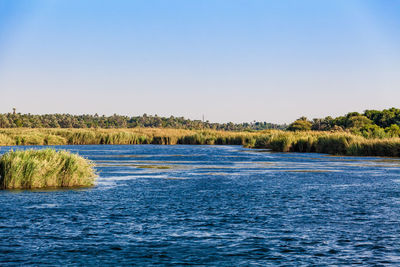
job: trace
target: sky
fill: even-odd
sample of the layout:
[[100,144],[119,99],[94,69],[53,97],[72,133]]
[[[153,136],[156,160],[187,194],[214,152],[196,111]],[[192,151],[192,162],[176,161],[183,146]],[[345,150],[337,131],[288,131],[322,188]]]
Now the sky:
[[343,115],[351,111],[361,112],[367,109],[381,109],[400,106],[400,1],[360,0],[178,0],[34,0],[0,0],[0,113],[10,112],[14,106],[21,113],[44,114],[53,113],[122,115],[135,116],[145,114],[164,116],[182,116],[192,119],[202,119],[202,115],[211,122],[239,122],[264,121],[276,123],[288,123],[302,116],[313,118]]

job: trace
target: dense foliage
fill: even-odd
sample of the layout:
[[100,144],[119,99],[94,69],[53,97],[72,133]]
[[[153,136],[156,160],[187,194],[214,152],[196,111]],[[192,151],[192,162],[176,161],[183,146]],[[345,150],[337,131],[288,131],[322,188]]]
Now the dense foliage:
[[9,113],[5,114],[0,114],[0,128],[88,128],[124,128],[147,127],[165,128],[188,129],[208,129],[232,131],[257,130],[274,129],[284,129],[287,125],[280,125],[264,122],[241,123],[237,124],[231,122],[227,123],[212,123],[208,121],[195,120],[191,120],[180,117],[160,117],[156,115],[153,116],[145,114],[141,116],[134,117],[122,116],[114,114],[113,116],[86,115],[52,114],[38,115],[14,113]]
[[302,117],[295,121],[296,122],[291,123],[287,129],[290,131],[307,131],[311,130],[312,124],[310,121],[308,121],[306,117]]
[[367,110],[363,113],[351,112],[345,115],[334,118],[329,116],[324,118],[316,119],[309,121],[304,116],[289,125],[288,130],[297,131],[307,130],[324,131],[345,131],[368,138],[383,138],[400,137],[400,109],[391,108],[380,111],[376,110]]

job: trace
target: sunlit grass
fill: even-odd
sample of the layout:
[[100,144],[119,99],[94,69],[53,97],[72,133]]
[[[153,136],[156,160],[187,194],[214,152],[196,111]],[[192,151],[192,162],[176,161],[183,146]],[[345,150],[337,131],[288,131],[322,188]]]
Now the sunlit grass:
[[88,160],[66,151],[57,151],[53,149],[45,149],[41,150],[27,150],[9,151],[0,158],[0,189],[19,189],[42,188],[67,187],[90,186],[94,184],[95,173],[93,168],[93,164]]
[[276,130],[269,130],[254,132],[240,132],[208,130],[194,130],[159,128],[106,129],[32,129],[18,128],[16,129],[0,129],[0,145],[73,145],[106,144],[124,145],[133,144],[149,144],[172,145],[180,144],[201,145],[240,145],[251,148],[270,149],[277,152],[313,152],[337,155],[372,156],[400,157],[400,138],[369,139],[346,132],[329,132],[307,131],[291,132]]
[[73,145],[104,144],[116,144],[120,145],[131,144],[159,144],[164,145],[187,144],[194,144],[201,145],[206,144],[211,145],[215,144],[222,145],[227,144],[245,145],[252,142],[257,133],[241,132],[231,132],[211,130],[192,130],[176,129],[154,128],[113,129],[47,129],[41,128],[35,129],[19,128],[13,129],[0,129],[0,145]]

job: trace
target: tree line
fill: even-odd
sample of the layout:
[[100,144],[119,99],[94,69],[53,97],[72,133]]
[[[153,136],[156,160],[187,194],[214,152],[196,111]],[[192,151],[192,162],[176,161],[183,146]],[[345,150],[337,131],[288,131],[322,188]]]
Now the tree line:
[[89,128],[128,128],[143,127],[166,128],[189,129],[210,129],[232,131],[253,131],[271,129],[284,129],[288,126],[264,122],[238,123],[212,123],[208,121],[194,120],[187,119],[183,117],[161,117],[144,114],[136,117],[123,116],[115,114],[111,116],[100,115],[82,115],[60,114],[53,114],[37,115],[16,113],[15,111],[12,113],[0,114],[0,128]]
[[320,131],[345,131],[364,136],[367,138],[375,138],[400,137],[400,109],[394,108],[386,109],[381,111],[377,110],[367,110],[362,113],[354,112],[347,113],[346,115],[333,118],[329,116],[324,118],[317,118],[309,121],[306,117],[302,117],[290,124],[287,129],[291,131],[307,131],[311,130]]
[[367,138],[377,138],[400,137],[400,109],[394,108],[380,110],[367,110],[362,113],[354,112],[350,112],[345,115],[334,118],[330,116],[309,120],[305,117],[301,117],[289,125],[254,121],[249,123],[213,123],[208,121],[194,120],[187,119],[183,117],[163,117],[144,114],[140,116],[129,117],[115,114],[111,116],[87,115],[55,114],[36,115],[32,114],[24,114],[13,112],[12,113],[0,114],[0,128],[102,128],[106,129],[119,128],[133,128],[137,127],[160,128],[193,129],[193,130],[208,129],[231,131],[257,131],[261,130],[274,129],[294,131],[335,131],[339,132],[343,131],[361,135]]

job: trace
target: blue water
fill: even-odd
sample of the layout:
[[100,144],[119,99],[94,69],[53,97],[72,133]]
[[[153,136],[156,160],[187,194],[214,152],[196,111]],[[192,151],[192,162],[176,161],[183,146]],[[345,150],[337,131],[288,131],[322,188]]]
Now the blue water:
[[[180,265],[191,264],[221,266],[259,265],[326,265],[363,264],[400,265],[400,160],[381,158],[335,157],[320,154],[278,153],[246,149],[238,146],[173,146],[137,145],[133,146],[76,146],[58,147],[78,153],[96,162],[99,175],[96,187],[88,189],[19,191],[0,191],[0,265],[128,265]],[[1,147],[0,154],[6,152],[10,147]]]

